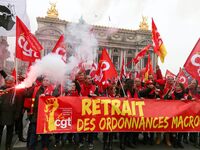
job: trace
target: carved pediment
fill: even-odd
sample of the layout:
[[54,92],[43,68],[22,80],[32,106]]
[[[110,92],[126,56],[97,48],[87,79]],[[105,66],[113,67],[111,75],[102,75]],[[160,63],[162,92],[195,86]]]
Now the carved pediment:
[[56,36],[60,36],[62,34],[56,30],[51,29],[47,29],[47,30],[40,31],[40,34],[47,35]]
[[132,42],[136,40],[136,36],[132,35],[126,35],[126,41],[130,42],[131,41]]
[[97,38],[102,39],[106,39],[107,37],[106,33],[104,32],[97,32],[96,35]]
[[122,39],[122,35],[120,34],[113,34],[111,37],[112,41],[113,40],[121,41]]
[[41,28],[40,28],[36,31],[36,35],[40,35],[53,36],[57,36],[58,37],[62,34],[63,34],[61,30],[58,28],[50,26],[45,26]]
[[99,32],[98,35],[99,36],[103,37],[107,35],[103,32]]

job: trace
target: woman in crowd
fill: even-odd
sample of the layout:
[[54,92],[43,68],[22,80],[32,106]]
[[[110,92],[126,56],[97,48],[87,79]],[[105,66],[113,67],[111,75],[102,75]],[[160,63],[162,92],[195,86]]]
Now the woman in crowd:
[[[156,91],[155,84],[152,80],[148,80],[146,83],[146,87],[142,90],[139,92],[139,96],[140,98],[153,99],[160,98],[160,96],[158,92]],[[154,134],[153,132],[147,133],[149,132],[144,132],[146,133],[143,133],[144,138],[143,139],[143,143],[146,144],[147,144],[147,143],[149,140],[149,144],[152,145],[154,144]]]
[[[194,79],[193,79],[186,89],[185,91],[187,95],[186,99],[191,100],[196,100],[200,99],[200,93],[198,91],[198,81]],[[199,136],[198,132],[194,132],[189,134],[189,138],[190,142],[192,142],[193,143],[195,147],[199,147],[200,143],[198,137]],[[184,136],[183,142],[187,144],[189,143],[188,138],[188,133],[185,133]]]
[[[185,100],[185,89],[183,84],[182,83],[178,83],[178,81],[175,86],[175,87],[174,91],[173,88],[167,95],[168,99],[179,100]],[[182,143],[183,141],[182,142],[183,136],[184,134],[180,132],[178,133],[173,133],[173,144],[174,148],[184,148],[184,147]]]

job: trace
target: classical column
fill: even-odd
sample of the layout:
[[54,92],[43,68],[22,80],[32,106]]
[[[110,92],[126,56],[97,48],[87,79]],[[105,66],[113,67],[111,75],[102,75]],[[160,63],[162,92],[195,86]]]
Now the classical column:
[[8,50],[8,46],[9,46],[7,42],[7,37],[0,36],[0,68],[4,69],[3,68],[5,67],[5,63],[6,59],[10,57],[10,52]]

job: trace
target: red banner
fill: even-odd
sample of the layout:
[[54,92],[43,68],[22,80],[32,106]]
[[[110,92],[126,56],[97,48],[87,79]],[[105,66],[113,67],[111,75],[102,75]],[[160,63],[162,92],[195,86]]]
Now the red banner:
[[49,133],[88,132],[130,132],[128,131],[135,132],[145,132],[149,131],[156,132],[200,132],[200,100],[194,101],[168,100],[152,100],[144,99],[146,100],[137,99],[98,97],[94,98],[82,97],[72,97],[68,96],[66,97],[41,97],[39,101],[38,109],[37,132],[38,134]]

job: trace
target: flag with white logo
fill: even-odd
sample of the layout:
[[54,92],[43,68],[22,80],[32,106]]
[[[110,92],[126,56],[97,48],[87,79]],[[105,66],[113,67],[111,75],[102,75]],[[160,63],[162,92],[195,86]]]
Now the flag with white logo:
[[195,79],[199,81],[197,82],[200,82],[200,38],[191,52],[184,65],[185,70]]
[[40,53],[41,50],[43,50],[43,48],[40,44],[36,38],[28,29],[21,20],[17,17],[17,21],[16,38],[16,58],[21,59],[23,61],[33,62],[37,59],[39,59],[41,58]]
[[185,74],[183,70],[183,69],[180,68],[179,72],[177,76],[178,82],[183,84],[185,88],[186,87],[188,86],[188,78]]
[[118,76],[117,72],[108,54],[105,48],[102,50],[102,54],[99,61],[98,68],[95,75],[95,79],[94,79],[97,83],[102,84],[102,83],[108,81],[106,80],[114,78]]
[[55,53],[61,56],[63,61],[66,63],[67,56],[65,55],[67,55],[66,52],[66,48],[64,39],[64,35],[62,34],[56,44],[52,51],[52,53]]

